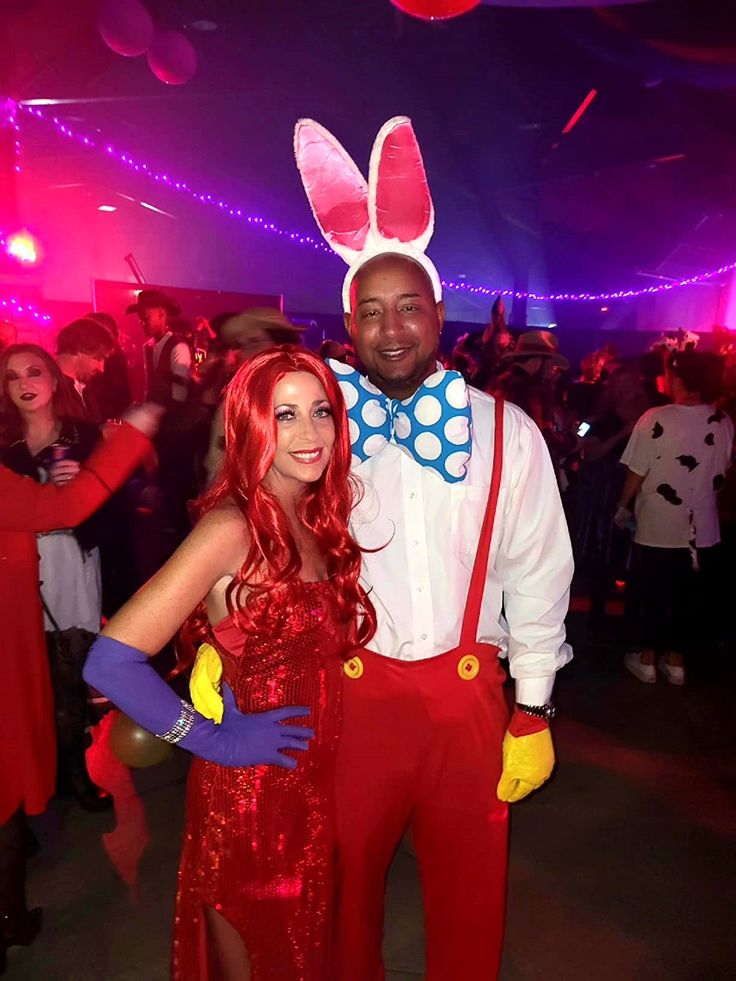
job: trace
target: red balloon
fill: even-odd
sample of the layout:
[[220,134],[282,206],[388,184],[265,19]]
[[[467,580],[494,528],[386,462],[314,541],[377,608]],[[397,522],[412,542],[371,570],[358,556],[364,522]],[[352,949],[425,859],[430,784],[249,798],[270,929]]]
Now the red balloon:
[[197,57],[196,50],[186,36],[176,31],[157,31],[148,52],[148,61],[153,74],[161,81],[170,85],[180,85],[186,83],[194,76],[197,66]]
[[479,5],[482,0],[390,0],[396,7],[405,13],[424,20],[442,20],[449,19],[463,15]]
[[98,19],[98,27],[103,40],[114,52],[127,57],[139,56],[147,51],[152,41],[154,33],[153,21],[145,6],[138,0],[104,0]]

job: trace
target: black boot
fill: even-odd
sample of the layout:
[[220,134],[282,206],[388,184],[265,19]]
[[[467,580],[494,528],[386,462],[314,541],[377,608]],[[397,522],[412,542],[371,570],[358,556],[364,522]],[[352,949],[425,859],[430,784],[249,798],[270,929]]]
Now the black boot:
[[26,906],[25,885],[26,852],[25,829],[25,821],[21,811],[17,811],[6,823],[0,826],[0,974],[4,973],[6,962],[6,952],[9,947],[16,945],[29,946],[36,938],[42,926],[42,911],[39,907],[29,911]]
[[88,738],[85,733],[88,718],[87,705],[87,687],[82,677],[82,671],[89,649],[95,638],[90,632],[76,628],[46,633],[55,703],[55,712],[58,753],[57,790],[61,794],[72,793],[83,810],[94,812],[104,812],[113,808],[113,799],[93,783],[87,771],[85,753]]
[[24,830],[25,850],[26,858],[29,859],[36,857],[39,853],[41,848],[40,842],[26,821],[24,823]]

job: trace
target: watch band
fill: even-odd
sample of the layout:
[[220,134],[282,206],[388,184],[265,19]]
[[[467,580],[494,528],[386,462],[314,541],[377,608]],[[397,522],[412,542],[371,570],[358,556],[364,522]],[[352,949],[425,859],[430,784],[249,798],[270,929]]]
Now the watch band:
[[532,706],[516,702],[516,707],[526,714],[543,719],[548,722],[552,720],[556,714],[556,709],[553,704],[549,702],[541,706]]

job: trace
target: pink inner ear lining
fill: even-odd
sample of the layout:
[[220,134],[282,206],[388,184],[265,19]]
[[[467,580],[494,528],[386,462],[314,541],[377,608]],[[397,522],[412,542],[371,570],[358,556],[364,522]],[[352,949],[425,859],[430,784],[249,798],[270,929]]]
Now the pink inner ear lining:
[[382,237],[407,242],[414,241],[426,231],[432,219],[432,204],[421,154],[416,138],[410,123],[402,123],[388,134],[381,149],[377,175],[376,196],[376,226]]
[[358,251],[364,247],[369,229],[368,200],[368,190],[366,181],[353,162],[337,142],[327,139],[323,133],[313,127],[303,125],[297,130],[296,143],[297,161],[312,209],[325,237],[335,244]]

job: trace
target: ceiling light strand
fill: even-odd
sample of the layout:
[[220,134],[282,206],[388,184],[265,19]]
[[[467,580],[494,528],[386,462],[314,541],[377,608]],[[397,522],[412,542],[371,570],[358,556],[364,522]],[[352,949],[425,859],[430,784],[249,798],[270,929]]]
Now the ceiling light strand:
[[[247,214],[245,210],[220,197],[190,186],[187,182],[161,171],[121,150],[111,143],[87,136],[62,122],[58,117],[48,115],[36,106],[20,103],[17,107],[27,114],[53,126],[59,134],[88,148],[97,149],[139,174],[168,189],[177,191],[234,219],[327,255],[335,256],[328,246],[306,234],[283,228],[261,216]],[[595,302],[634,299],[668,292],[681,288],[705,283],[736,270],[736,259],[709,271],[677,280],[645,287],[598,292],[567,292],[545,293],[472,284],[464,281],[443,280],[442,284],[445,288],[464,295],[489,297],[499,296],[521,300],[560,302]]]
[[88,148],[100,150],[129,169],[171,190],[175,190],[232,218],[293,242],[330,255],[334,254],[328,246],[306,234],[283,228],[263,217],[246,213],[244,209],[220,197],[190,186],[187,182],[137,159],[132,155],[119,149],[112,143],[93,138],[76,130],[62,122],[58,117],[48,115],[35,106],[21,104],[20,108],[28,114],[53,126],[59,134]]

